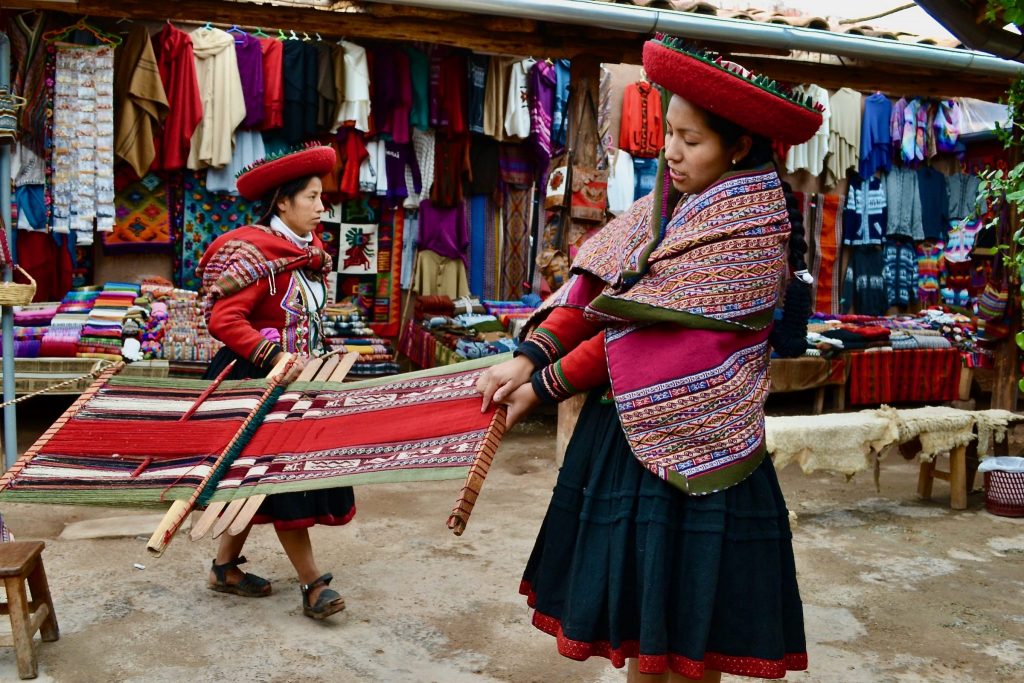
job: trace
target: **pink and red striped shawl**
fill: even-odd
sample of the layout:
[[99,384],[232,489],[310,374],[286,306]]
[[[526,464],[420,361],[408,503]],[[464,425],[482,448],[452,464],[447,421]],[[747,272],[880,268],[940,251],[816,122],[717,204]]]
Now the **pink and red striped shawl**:
[[705,494],[731,486],[749,475],[764,456],[764,402],[768,394],[769,334],[785,268],[786,246],[790,232],[784,194],[777,173],[771,167],[728,173],[698,195],[680,197],[669,184],[662,157],[659,177],[664,179],[660,189],[601,230],[582,247],[573,265],[575,274],[553,298],[552,304],[582,307],[591,318],[607,321],[606,347],[612,390],[623,428],[636,457],[653,473],[691,494]]

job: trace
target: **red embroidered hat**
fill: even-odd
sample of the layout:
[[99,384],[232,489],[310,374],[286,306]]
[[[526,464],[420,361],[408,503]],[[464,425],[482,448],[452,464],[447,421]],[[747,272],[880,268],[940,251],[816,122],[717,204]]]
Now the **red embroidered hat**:
[[792,145],[803,143],[812,137],[822,125],[822,106],[795,96],[772,79],[751,72],[718,56],[687,44],[683,39],[659,35],[656,39],[646,42],[643,51],[643,65],[649,79],[697,106],[742,126],[750,132]]
[[332,170],[336,161],[336,152],[332,147],[316,144],[275,156],[268,156],[242,169],[237,178],[237,187],[240,194],[248,200],[257,200],[263,198],[272,190],[291,180],[305,176],[323,176]]

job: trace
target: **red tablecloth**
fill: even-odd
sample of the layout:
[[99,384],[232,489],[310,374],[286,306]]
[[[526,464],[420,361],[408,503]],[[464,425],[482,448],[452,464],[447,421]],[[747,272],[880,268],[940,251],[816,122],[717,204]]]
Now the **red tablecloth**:
[[958,399],[962,364],[960,352],[954,349],[919,349],[909,350],[866,352],[849,353],[850,371],[848,382],[851,405],[910,402],[919,403],[945,402]]

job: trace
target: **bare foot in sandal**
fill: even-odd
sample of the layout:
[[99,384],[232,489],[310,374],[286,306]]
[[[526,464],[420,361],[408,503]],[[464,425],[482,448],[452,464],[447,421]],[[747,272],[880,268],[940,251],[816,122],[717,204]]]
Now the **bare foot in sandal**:
[[328,588],[329,583],[333,580],[333,575],[328,572],[311,583],[299,585],[303,599],[303,614],[313,619],[320,620],[345,609],[344,599],[333,589]]
[[220,565],[216,564],[216,559],[212,562],[208,588],[215,591],[234,594],[246,597],[265,597],[272,592],[271,582],[259,576],[241,571],[237,566],[248,561],[242,556],[236,559]]

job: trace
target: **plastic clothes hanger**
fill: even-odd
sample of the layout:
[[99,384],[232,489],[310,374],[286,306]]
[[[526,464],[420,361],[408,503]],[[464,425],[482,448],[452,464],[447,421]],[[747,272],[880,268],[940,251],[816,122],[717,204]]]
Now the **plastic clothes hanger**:
[[242,38],[235,38],[234,42],[237,44],[241,44],[245,42],[245,36],[248,35],[247,33],[238,27],[238,25],[232,25],[226,32],[239,35]]
[[104,44],[114,46],[118,45],[123,41],[120,37],[106,32],[86,22],[86,16],[75,23],[62,29],[56,29],[48,32],[43,35],[43,40],[47,42],[53,42],[62,40],[75,31],[79,30],[87,32],[94,36],[97,40]]

